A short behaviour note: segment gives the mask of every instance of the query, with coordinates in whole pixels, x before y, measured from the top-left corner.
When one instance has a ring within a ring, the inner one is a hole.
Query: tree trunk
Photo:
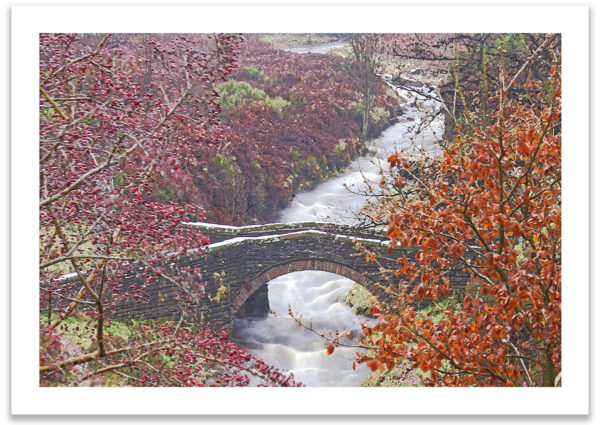
[[[481,74],[482,78],[481,83],[481,100],[482,104],[481,111],[481,115],[483,126],[484,128],[487,124],[488,104],[488,86],[486,64],[487,59],[486,56],[486,47],[484,42],[482,41],[480,46],[481,50],[481,59],[480,57],[481,65]]]
[[[543,361],[543,381],[542,385],[545,387],[554,387],[555,385],[556,374],[554,370],[554,364],[552,358],[552,350],[546,343],[542,353]]]
[[[364,91],[363,95],[364,99],[363,100],[363,104],[364,108],[363,113],[362,133],[361,138],[364,143],[367,139],[368,135],[369,120],[370,114],[370,88],[367,81],[365,81]],[[368,74],[365,78],[369,78]]]

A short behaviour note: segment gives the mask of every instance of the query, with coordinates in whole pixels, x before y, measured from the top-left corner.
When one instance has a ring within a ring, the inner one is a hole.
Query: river
[[[343,301],[354,282],[344,277],[326,272],[306,271],[292,273],[276,278],[268,283],[268,293],[270,308],[274,313],[263,319],[249,318],[235,320],[232,337],[241,347],[247,347],[252,354],[279,368],[288,370],[294,374],[296,380],[308,386],[358,386],[371,372],[365,365],[352,366],[358,349],[337,347],[331,355],[327,354],[324,340],[317,335],[297,325],[287,312],[289,308],[307,324],[322,333],[352,330],[355,335],[361,333],[361,323],[369,319],[355,315]],[[443,135],[443,121],[441,117],[435,120],[422,132],[414,132],[429,113],[440,107],[439,103],[405,90],[394,88],[405,101],[402,115],[377,138],[369,141],[370,155],[358,158],[349,165],[344,173],[319,184],[310,190],[296,194],[290,206],[280,212],[279,222],[315,221],[354,224],[358,223],[358,214],[371,198],[366,195],[370,186],[377,189],[383,171],[387,169],[387,157],[396,151],[407,157],[438,154],[440,150],[437,140]],[[326,53],[337,44],[288,49],[299,53]],[[382,76],[387,83],[390,77]]]

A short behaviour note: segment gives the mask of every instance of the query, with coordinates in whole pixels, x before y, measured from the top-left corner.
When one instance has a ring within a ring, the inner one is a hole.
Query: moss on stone
[[[352,308],[353,313],[359,315],[368,316],[370,308],[376,302],[376,298],[366,289],[362,286],[356,283],[355,283],[346,296],[344,302]]]

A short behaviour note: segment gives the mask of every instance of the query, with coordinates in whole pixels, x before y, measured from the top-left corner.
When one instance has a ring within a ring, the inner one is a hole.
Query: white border
[[[12,345],[12,414],[390,414],[587,414],[589,397],[588,226],[588,7],[575,6],[238,6],[207,6],[140,7],[122,6],[17,6],[12,9]],[[140,388],[39,388],[37,371],[38,355],[37,319],[38,271],[38,168],[38,32],[225,32],[559,32],[563,34],[563,340],[563,387],[531,389],[469,388],[315,388],[293,389],[250,388]]]

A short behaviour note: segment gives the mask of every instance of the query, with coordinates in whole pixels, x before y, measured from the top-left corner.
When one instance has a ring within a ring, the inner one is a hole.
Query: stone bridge
[[[236,316],[260,316],[269,313],[267,283],[279,276],[296,271],[315,270],[331,272],[348,278],[363,286],[381,301],[389,300],[384,288],[396,277],[382,275],[381,267],[391,269],[395,268],[398,248],[392,258],[387,256],[388,238],[384,232],[357,229],[353,227],[326,223],[280,223],[239,227],[189,222],[187,226],[195,228],[210,238],[211,244],[200,254],[193,254],[176,262],[177,266],[201,268],[204,281],[204,289],[206,296],[190,313],[193,318],[215,329],[223,327],[230,328]],[[123,302],[116,310],[114,318],[164,318],[178,320],[181,316],[176,299],[177,287],[167,282],[157,282],[149,285],[147,289],[148,298],[145,304],[131,301]],[[366,261],[364,248],[376,255],[377,262]],[[458,273],[456,285],[461,286],[466,282]]]

